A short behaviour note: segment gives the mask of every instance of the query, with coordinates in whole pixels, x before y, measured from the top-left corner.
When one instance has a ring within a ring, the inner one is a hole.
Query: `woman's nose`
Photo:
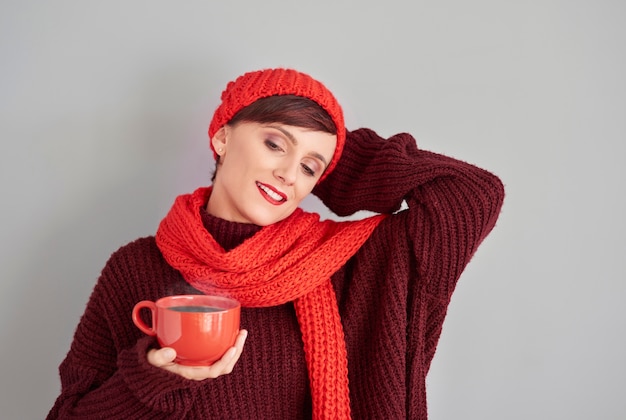
[[[296,162],[288,161],[284,161],[279,167],[274,170],[274,175],[282,182],[287,185],[293,185],[296,181],[299,164]]]

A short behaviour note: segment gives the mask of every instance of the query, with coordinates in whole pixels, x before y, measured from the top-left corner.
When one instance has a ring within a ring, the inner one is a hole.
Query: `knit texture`
[[[291,69],[278,68],[249,72],[228,83],[221,96],[222,102],[215,111],[209,127],[208,133],[210,139],[223,126],[229,122],[237,112],[259,99],[275,95],[294,95],[304,97],[313,100],[323,108],[333,120],[337,129],[337,143],[334,154],[321,178],[322,180],[331,172],[338,162],[345,144],[345,130],[343,113],[339,104],[333,95],[323,84],[304,73]]]
[[[427,419],[426,377],[441,333],[450,299],[461,273],[496,222],[504,197],[503,185],[495,175],[462,161],[419,149],[409,134],[398,134],[385,140],[369,129],[346,133],[348,140],[338,167],[314,191],[334,213],[349,214],[358,210],[393,212],[406,202],[407,208],[385,217],[355,254],[330,277],[343,327],[347,356],[351,413],[353,419]],[[232,372],[213,380],[193,382],[148,364],[145,352],[159,344],[136,328],[130,316],[134,303],[174,294],[203,293],[186,282],[180,272],[167,263],[152,236],[125,244],[110,257],[97,282],[78,325],[69,352],[59,368],[62,388],[48,419],[261,419],[312,419],[312,397],[300,326],[293,303],[267,307],[242,307],[241,326],[250,332],[242,353]],[[235,250],[262,230],[258,226],[230,222],[210,216],[200,209],[203,225],[224,250]]]
[[[225,295],[239,300],[243,306],[252,307],[274,306],[294,301],[296,312],[301,329],[311,386],[314,419],[350,419],[347,360],[344,337],[335,295],[329,278],[354,254],[385,216],[375,216],[352,222],[319,221],[319,215],[298,209],[286,219],[263,228],[254,236],[230,252],[226,252],[205,229],[199,211],[208,201],[211,191],[211,187],[197,189],[194,193],[179,196],[171,210],[161,223],[157,232],[156,241],[166,261],[181,273],[191,285],[207,294]]]

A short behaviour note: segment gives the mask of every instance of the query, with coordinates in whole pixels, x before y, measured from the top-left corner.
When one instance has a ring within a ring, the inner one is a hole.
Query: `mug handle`
[[[151,301],[145,300],[137,303],[134,307],[132,313],[132,319],[135,325],[143,332],[148,335],[152,336],[156,336],[156,332],[154,328],[154,324],[156,319],[156,304]],[[139,313],[142,308],[150,309],[152,316],[152,321],[153,325],[149,326],[142,320]]]

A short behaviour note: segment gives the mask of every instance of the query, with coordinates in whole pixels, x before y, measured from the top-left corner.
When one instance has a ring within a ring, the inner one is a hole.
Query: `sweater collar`
[[[206,202],[200,209],[200,214],[202,222],[205,228],[222,248],[226,251],[230,251],[258,232],[263,227],[252,224],[228,221],[212,215],[206,212]]]

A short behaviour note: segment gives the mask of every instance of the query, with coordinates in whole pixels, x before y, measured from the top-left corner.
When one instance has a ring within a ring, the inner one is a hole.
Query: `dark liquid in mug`
[[[177,306],[169,307],[168,309],[180,312],[186,312],[205,313],[222,311],[222,308],[207,306],[183,305],[185,306]]]

